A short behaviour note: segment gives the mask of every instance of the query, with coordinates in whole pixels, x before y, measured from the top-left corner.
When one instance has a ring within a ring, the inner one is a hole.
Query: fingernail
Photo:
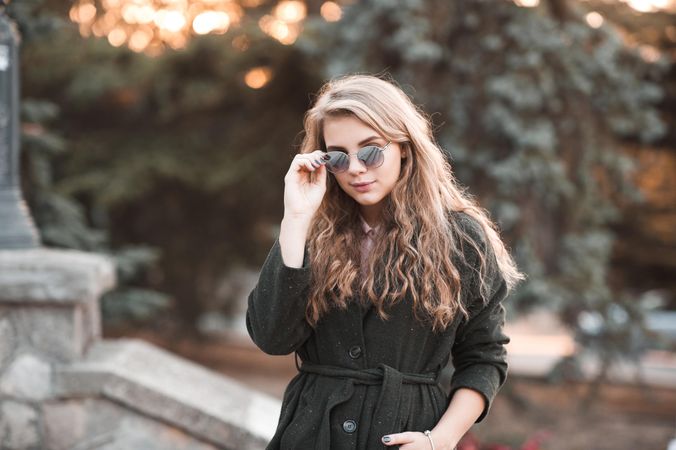
[[[326,154],[322,156],[323,161],[324,160],[328,160],[330,159],[330,155]]]
[[[382,439],[383,442],[388,443],[392,440],[391,439],[390,436],[384,436]]]

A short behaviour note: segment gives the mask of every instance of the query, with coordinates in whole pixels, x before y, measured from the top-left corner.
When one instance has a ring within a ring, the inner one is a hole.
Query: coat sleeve
[[[470,284],[474,289],[470,289],[472,301],[469,306],[469,318],[459,325],[452,351],[454,371],[451,380],[450,399],[459,388],[468,388],[479,392],[484,399],[484,410],[475,422],[481,422],[488,414],[492,403],[498,391],[506,380],[508,368],[505,345],[511,341],[503,332],[505,317],[505,309],[502,302],[507,294],[506,282],[498,269],[494,254],[490,249],[486,255],[487,273],[487,281],[490,287],[487,304],[478,294],[478,283],[476,275],[469,277],[473,280]],[[477,242],[485,249],[485,240],[481,239]],[[479,261],[475,257],[468,261]],[[473,235],[478,232],[475,227]]]
[[[282,258],[280,244],[277,238],[261,269],[258,282],[249,295],[246,314],[246,324],[249,335],[257,346],[266,353],[273,355],[284,355],[292,353],[302,345],[313,332],[305,317],[305,311],[310,281],[310,268],[308,264],[308,257],[306,249],[302,268],[292,268],[285,265]]]

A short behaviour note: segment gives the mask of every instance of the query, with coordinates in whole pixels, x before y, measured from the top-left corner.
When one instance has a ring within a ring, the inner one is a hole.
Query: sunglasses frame
[[[368,169],[374,169],[380,167],[384,162],[384,157],[378,165],[368,166],[365,161],[358,156],[365,150],[374,147],[379,150],[381,155],[389,146],[393,141],[389,141],[382,147],[375,145],[368,145],[359,149],[357,152],[351,154],[346,152],[334,151],[325,152],[325,155],[329,155],[332,153],[337,153],[348,156],[348,164],[346,168],[342,170],[337,171],[330,168],[327,162],[326,167],[331,173],[343,173],[349,169],[349,158],[355,157]]]

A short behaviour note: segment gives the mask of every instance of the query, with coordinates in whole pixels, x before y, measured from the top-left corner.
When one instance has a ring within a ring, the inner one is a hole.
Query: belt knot
[[[401,372],[390,366],[383,363],[374,368],[360,369],[355,369],[329,365],[316,364],[304,361],[300,367],[296,361],[299,371],[345,380],[343,388],[335,391],[329,396],[321,422],[316,448],[321,449],[331,448],[331,412],[337,405],[347,402],[354,395],[354,384],[375,385],[382,385],[378,400],[374,410],[367,439],[368,448],[377,448],[381,447],[380,437],[386,434],[390,434],[398,431],[401,412],[400,407],[402,400],[402,388],[403,384],[433,385],[438,383],[441,372],[415,373],[409,373]]]

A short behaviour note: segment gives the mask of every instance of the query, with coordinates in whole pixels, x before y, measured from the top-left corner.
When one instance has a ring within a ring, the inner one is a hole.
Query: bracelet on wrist
[[[432,441],[431,431],[429,430],[425,430],[424,433],[427,437],[429,440],[431,447],[432,450],[436,450],[434,444],[433,439]]]

